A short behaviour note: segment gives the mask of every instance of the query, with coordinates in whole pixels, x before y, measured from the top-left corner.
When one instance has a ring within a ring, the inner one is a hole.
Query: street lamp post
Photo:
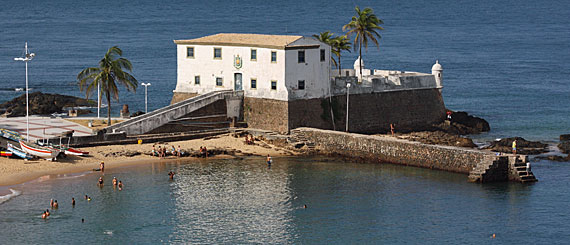
[[[151,83],[141,83],[142,86],[145,86],[145,113],[148,113],[148,106],[147,106],[148,104],[147,101],[148,103],[147,96],[148,98],[147,93],[147,89],[149,85],[150,87]]]
[[[349,90],[351,86],[351,84],[349,83],[346,84],[347,92],[347,97],[346,114],[346,132],[348,132],[349,128]]]
[[[25,63],[25,67],[26,95],[26,141],[29,142],[29,109],[28,80],[28,62],[32,60],[34,58],[35,54],[33,53],[29,53],[29,51],[27,45],[27,41],[25,44],[25,56],[23,57],[18,57],[13,59],[16,61],[24,61]]]

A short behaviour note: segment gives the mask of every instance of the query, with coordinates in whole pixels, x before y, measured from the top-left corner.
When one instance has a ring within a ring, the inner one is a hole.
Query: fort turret
[[[442,88],[442,79],[443,81],[442,72],[443,70],[441,64],[440,65],[437,59],[436,62],[432,67],[432,74],[434,75],[436,82],[438,88]]]

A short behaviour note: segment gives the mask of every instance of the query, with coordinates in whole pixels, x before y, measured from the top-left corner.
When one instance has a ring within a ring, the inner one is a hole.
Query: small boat
[[[66,148],[65,150],[65,154],[69,155],[86,156],[90,153],[88,152],[87,152],[72,148]]]
[[[21,146],[22,150],[30,154],[38,157],[41,158],[49,160],[57,160],[57,158],[61,152],[61,150],[49,147],[41,147],[37,145],[31,143],[27,143],[21,140],[19,142]]]
[[[9,143],[7,145],[8,150],[12,152],[13,156],[17,156],[23,159],[29,159],[27,160],[33,159],[33,156],[28,154],[20,149]]]
[[[13,154],[11,151],[0,151],[0,156],[11,157]]]
[[[0,128],[0,136],[17,142],[21,140],[25,140],[20,135],[18,132],[2,128]]]

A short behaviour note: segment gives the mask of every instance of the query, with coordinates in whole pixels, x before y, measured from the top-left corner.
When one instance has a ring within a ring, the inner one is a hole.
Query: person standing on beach
[[[390,128],[392,136],[394,136],[394,129],[395,129],[393,124],[390,124]]]
[[[512,150],[514,155],[516,156],[516,145],[517,147],[516,139],[515,139],[512,144]]]
[[[179,144],[178,146],[177,157],[181,157],[181,148]]]
[[[100,166],[101,173],[102,172],[104,172],[104,161],[101,161]]]

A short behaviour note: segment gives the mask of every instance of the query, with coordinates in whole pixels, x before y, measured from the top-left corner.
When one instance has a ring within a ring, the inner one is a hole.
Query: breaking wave
[[[3,196],[0,196],[0,204],[1,204],[9,200],[14,197],[19,196],[21,193],[21,191],[13,190],[15,189],[10,189],[11,193]]]

